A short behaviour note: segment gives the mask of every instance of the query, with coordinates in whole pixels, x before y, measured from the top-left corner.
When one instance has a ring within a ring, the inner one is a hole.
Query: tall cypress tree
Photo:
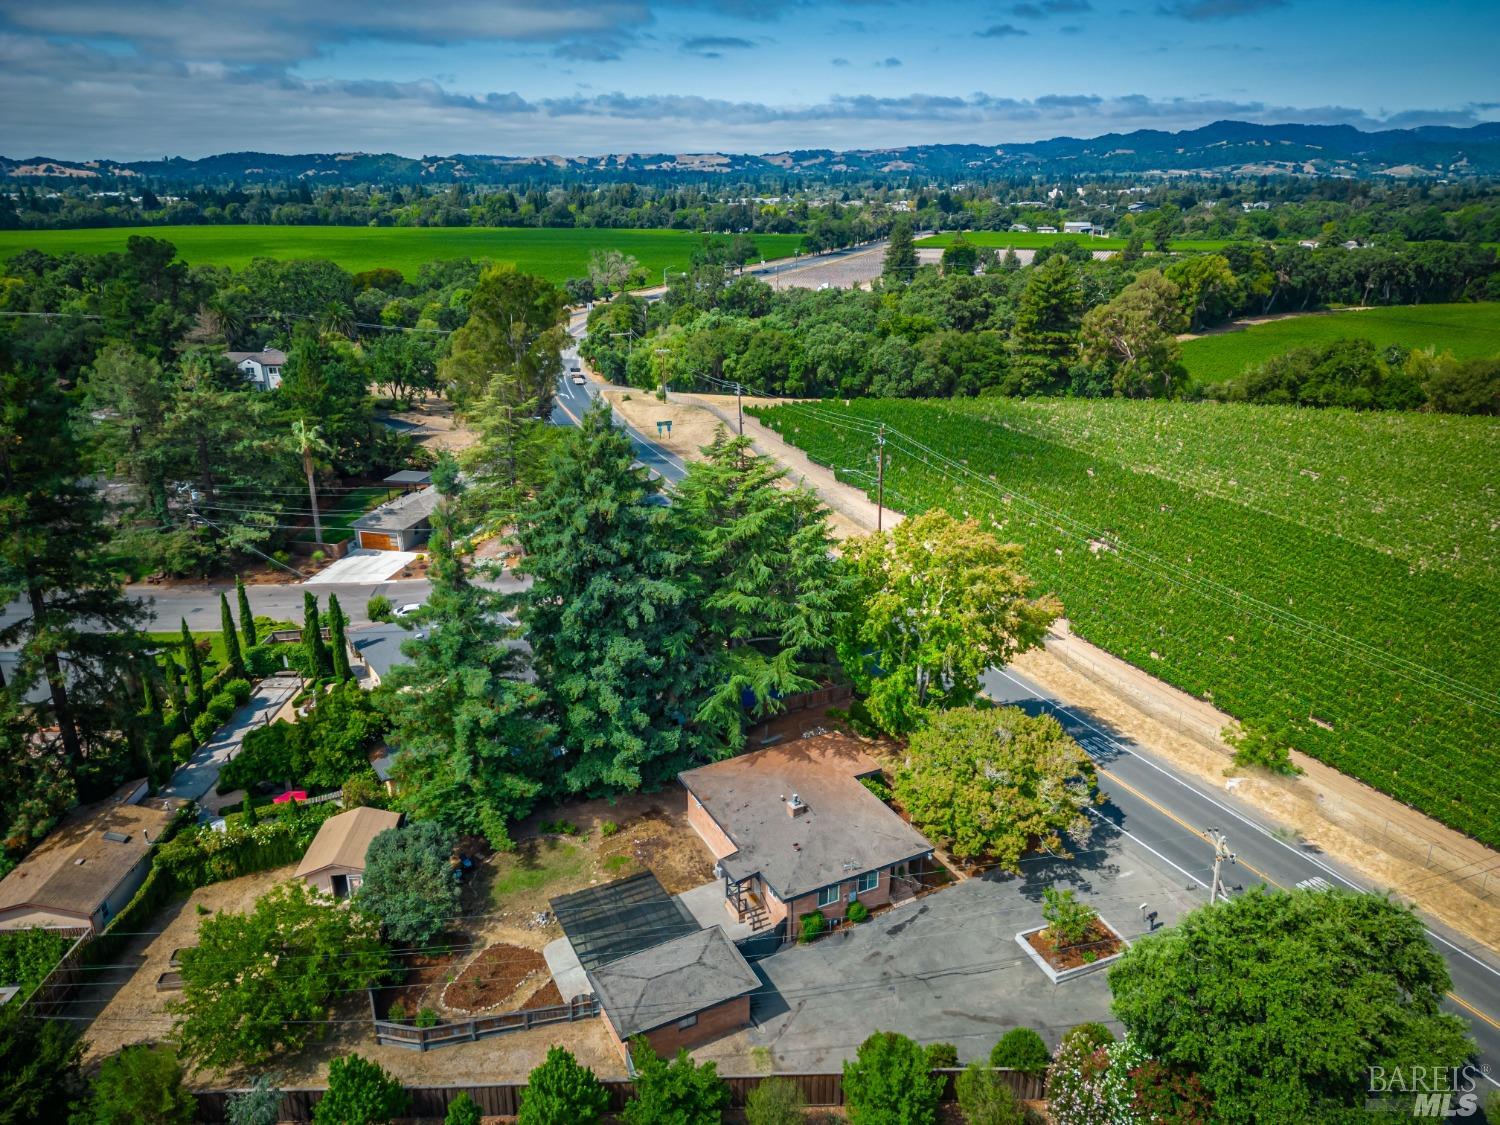
[[[423,632],[401,646],[409,662],[394,669],[388,680],[397,690],[381,696],[392,720],[391,741],[403,749],[394,767],[399,784],[397,805],[415,819],[432,819],[463,832],[482,832],[496,847],[509,844],[509,823],[527,814],[551,780],[556,728],[542,718],[547,699],[539,687],[518,677],[522,657],[509,647],[499,617],[500,595],[470,582],[461,558],[453,552],[451,517],[458,487],[450,474],[434,472],[434,482],[445,498],[433,517],[429,575],[432,593],[418,615],[403,622],[418,624]]]
[[[693,644],[697,629],[685,587],[687,556],[674,545],[665,509],[651,502],[660,487],[636,462],[630,439],[612,424],[610,407],[597,399],[575,430],[568,431],[553,462],[552,477],[522,510],[517,536],[526,554],[524,570],[535,578],[524,607],[540,679],[552,697],[568,756],[564,783],[575,792],[627,789],[666,779],[711,752],[718,743],[692,721],[705,670]]]
[[[243,675],[245,670],[238,636],[228,603],[227,595],[221,591],[220,599],[221,607],[221,632],[225,648],[227,664],[239,675]]]
[[[330,630],[330,639],[329,643],[332,673],[336,681],[342,683],[353,679],[348,657],[345,635],[346,620],[336,595],[330,594],[328,606],[328,615]]]
[[[236,589],[239,617],[239,622],[245,648],[254,648],[258,643],[258,639],[256,625],[242,577],[236,576]]]
[[[896,220],[891,231],[882,269],[882,277],[885,282],[899,284],[909,283],[915,275],[919,260],[914,242],[910,220],[903,217]]]
[[[302,644],[307,656],[311,675],[315,678],[332,675],[332,664],[328,649],[321,635],[321,627],[316,597],[311,591],[304,591],[304,624],[302,634]]]
[[[175,658],[169,653],[166,660],[165,669],[168,697],[180,725],[187,717],[187,702],[182,682],[180,668]]]
[[[191,691],[190,704],[195,712],[200,711],[205,703],[205,687],[202,661],[195,641],[184,618],[181,621],[181,638]]]
[[[1081,288],[1073,267],[1065,255],[1057,254],[1033,268],[1021,296],[1011,340],[1022,393],[1062,390],[1071,363],[1078,353],[1083,298]]]

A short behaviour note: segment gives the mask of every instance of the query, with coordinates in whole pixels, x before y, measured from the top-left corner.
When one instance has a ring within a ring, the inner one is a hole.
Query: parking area
[[[1064,1031],[1082,1021],[1099,1021],[1113,1026],[1106,969],[1057,985],[1052,985],[1015,942],[1017,932],[1041,924],[1041,893],[1046,886],[1070,887],[1129,941],[1140,939],[1147,930],[1141,907],[1156,912],[1159,928],[1204,902],[1205,892],[1113,827],[1101,824],[1089,848],[1068,861],[1042,855],[1023,861],[1024,875],[972,878],[885,913],[863,926],[845,929],[810,946],[793,946],[757,963],[766,985],[754,998],[751,1027],[694,1052],[717,1061],[723,1074],[753,1073],[768,1048],[778,1071],[835,1070],[873,1030],[895,1030],[924,1042],[953,1042],[963,1063],[984,1057],[1003,1032],[1020,1025],[1035,1028],[1052,1047]]]
[[[303,585],[314,584],[364,584],[384,582],[418,559],[418,554],[413,552],[375,550],[363,548],[353,548],[346,555],[305,581]]]

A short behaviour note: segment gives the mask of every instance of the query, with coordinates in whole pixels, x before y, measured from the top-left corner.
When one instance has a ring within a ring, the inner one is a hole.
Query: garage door
[[[382,550],[399,550],[398,540],[394,535],[383,533],[360,531],[360,544],[363,548]]]

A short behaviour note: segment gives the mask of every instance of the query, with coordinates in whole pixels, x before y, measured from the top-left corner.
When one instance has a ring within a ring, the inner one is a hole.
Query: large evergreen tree
[[[519,272],[509,265],[486,269],[468,302],[468,320],[452,335],[449,356],[440,364],[440,375],[459,402],[472,405],[494,388],[500,399],[517,409],[529,408],[541,419],[551,414],[556,380],[562,371],[560,353],[566,339],[566,293],[544,279]]]
[[[255,647],[258,643],[257,629],[243,579],[236,575],[236,589],[239,617],[239,624],[243,638],[245,647]]]
[[[883,262],[882,277],[886,283],[904,284],[912,281],[918,266],[918,255],[915,247],[910,219],[898,218],[893,225]]]
[[[220,597],[221,619],[221,635],[224,643],[227,663],[238,675],[243,675],[245,670],[239,639],[226,594],[221,592]]]
[[[654,502],[660,487],[636,462],[630,439],[612,424],[610,407],[598,401],[567,436],[552,463],[550,479],[522,511],[517,534],[526,554],[524,570],[535,578],[522,611],[532,639],[538,673],[556,708],[568,757],[564,783],[575,793],[627,789],[667,777],[706,754],[710,743],[692,721],[704,670],[693,649],[697,630],[687,593],[686,556],[671,540],[667,513]]]
[[[329,644],[331,671],[336,681],[341,683],[352,680],[353,676],[349,661],[345,628],[347,621],[335,594],[329,594],[328,615],[330,635]]]
[[[509,844],[508,823],[526,814],[544,788],[556,730],[541,718],[546,701],[541,689],[520,679],[521,657],[508,644],[500,619],[501,595],[470,582],[461,558],[454,553],[450,508],[455,498],[447,493],[433,516],[429,598],[419,613],[405,620],[422,631],[402,645],[409,662],[395,669],[387,681],[395,690],[381,697],[393,724],[388,741],[402,750],[393,769],[398,783],[397,805],[415,819],[432,820],[463,832],[482,832],[496,847]],[[452,482],[452,473],[434,474],[438,481]]]
[[[826,668],[844,613],[849,582],[843,565],[830,554],[831,540],[823,508],[808,489],[782,487],[786,474],[768,459],[753,454],[748,437],[728,437],[721,428],[703,460],[692,463],[674,498],[670,517],[690,556],[691,591],[702,620],[701,646],[711,666],[710,687],[694,715],[732,745],[740,745],[746,698],[753,697],[751,712],[756,718],[778,711],[778,697],[816,687],[814,677]]]
[[[1023,394],[1061,389],[1067,377],[1069,365],[1077,354],[1083,300],[1080,285],[1071,263],[1065,255],[1057,254],[1032,269],[1022,293],[1012,334],[1012,343],[1019,380],[1016,389]]]
[[[518,404],[512,401],[513,389],[503,380],[496,378],[470,413],[470,422],[479,434],[477,442],[462,454],[468,482],[462,498],[465,520],[483,529],[502,530],[513,522],[521,502],[544,481],[549,452],[563,432],[537,416],[538,406],[532,399]]]
[[[135,629],[145,615],[139,603],[126,597],[113,563],[104,506],[87,470],[66,399],[52,378],[27,371],[0,373],[0,520],[7,532],[0,540],[0,603],[15,601],[18,613],[0,629],[0,646],[18,651],[17,669],[4,689],[15,701],[23,700],[38,683],[46,685],[45,727],[58,731],[32,759],[36,769],[51,774],[50,756],[59,755],[67,774],[88,773],[92,792],[114,786],[132,766],[121,734],[134,720],[135,705],[118,689],[143,641]]]

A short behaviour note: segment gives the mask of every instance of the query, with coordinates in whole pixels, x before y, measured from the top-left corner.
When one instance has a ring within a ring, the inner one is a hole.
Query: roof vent
[[[799,794],[793,792],[786,803],[787,811],[789,816],[795,817],[805,813],[808,809],[807,804],[801,799]]]
[[[115,843],[125,843],[129,841],[130,837],[126,834],[115,831],[106,831],[102,834],[104,839]]]

